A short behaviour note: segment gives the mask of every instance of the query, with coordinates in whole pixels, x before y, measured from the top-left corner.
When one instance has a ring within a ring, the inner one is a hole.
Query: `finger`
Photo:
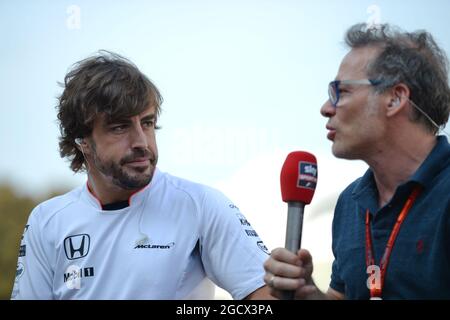
[[[311,264],[312,262],[312,256],[308,250],[304,249],[300,249],[297,253],[298,258],[302,261],[303,265],[307,264]]]
[[[297,253],[299,261],[298,265],[308,269],[311,269],[312,271],[313,265],[312,257],[309,251],[305,249],[300,249]]]
[[[270,256],[275,260],[291,264],[297,264],[299,257],[295,254],[284,248],[277,248],[273,250],[272,251]]]
[[[272,259],[273,258],[269,258],[264,264],[264,268],[269,274],[281,277],[292,278],[298,278],[302,276],[304,274],[306,274],[306,270],[303,270],[303,268],[298,266],[299,265],[293,265],[282,262],[277,261]]]

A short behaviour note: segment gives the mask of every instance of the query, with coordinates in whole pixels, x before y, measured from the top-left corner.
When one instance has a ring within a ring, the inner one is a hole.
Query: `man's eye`
[[[110,129],[114,132],[121,132],[125,130],[126,129],[126,125],[116,125],[118,126],[114,126]]]
[[[153,120],[147,120],[149,121],[144,121],[144,125],[147,127],[154,127],[155,123]]]
[[[147,120],[149,121],[144,121],[143,124],[146,128],[154,128],[156,130],[160,129],[160,127],[156,125],[156,121],[154,120]]]

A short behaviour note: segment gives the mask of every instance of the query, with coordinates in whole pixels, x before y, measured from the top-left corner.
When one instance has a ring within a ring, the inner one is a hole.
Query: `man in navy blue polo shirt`
[[[450,146],[446,138],[438,134],[448,121],[450,109],[450,89],[448,83],[448,61],[446,55],[437,45],[430,34],[424,31],[409,33],[399,31],[387,25],[371,27],[361,23],[348,29],[345,40],[351,50],[342,61],[336,79],[329,84],[329,100],[321,107],[321,114],[327,118],[328,139],[333,142],[332,153],[339,158],[364,160],[370,167],[365,174],[346,188],[340,196],[335,209],[332,246],[334,257],[330,287],[326,293],[320,292],[311,277],[313,266],[311,254],[302,248],[296,255],[282,248],[275,249],[265,264],[265,281],[271,287],[273,296],[281,297],[280,290],[295,290],[295,298],[303,299],[450,299]]]

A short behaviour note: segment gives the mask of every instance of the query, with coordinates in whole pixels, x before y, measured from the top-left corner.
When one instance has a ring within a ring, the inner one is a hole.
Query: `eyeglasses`
[[[360,80],[338,80],[330,82],[328,87],[328,91],[329,99],[333,106],[336,107],[339,101],[340,95],[340,89],[339,87],[341,84],[346,85],[371,85],[375,86],[380,84],[381,82],[380,80],[364,79]]]

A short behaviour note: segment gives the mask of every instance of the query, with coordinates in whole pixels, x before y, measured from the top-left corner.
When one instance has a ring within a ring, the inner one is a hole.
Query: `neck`
[[[127,190],[119,187],[111,183],[106,183],[100,179],[96,179],[93,175],[89,174],[88,177],[88,185],[90,190],[94,195],[98,199],[102,205],[114,203],[128,200],[132,194],[138,190]]]
[[[379,203],[380,207],[384,206],[390,201],[394,194],[397,187],[408,180],[417,170],[429,154],[435,145],[437,141],[435,136],[423,133],[420,129],[420,132],[409,132],[403,135],[399,134],[390,136],[395,136],[396,138],[385,141],[377,150],[376,154],[365,160],[371,168],[373,172],[379,196]]]

